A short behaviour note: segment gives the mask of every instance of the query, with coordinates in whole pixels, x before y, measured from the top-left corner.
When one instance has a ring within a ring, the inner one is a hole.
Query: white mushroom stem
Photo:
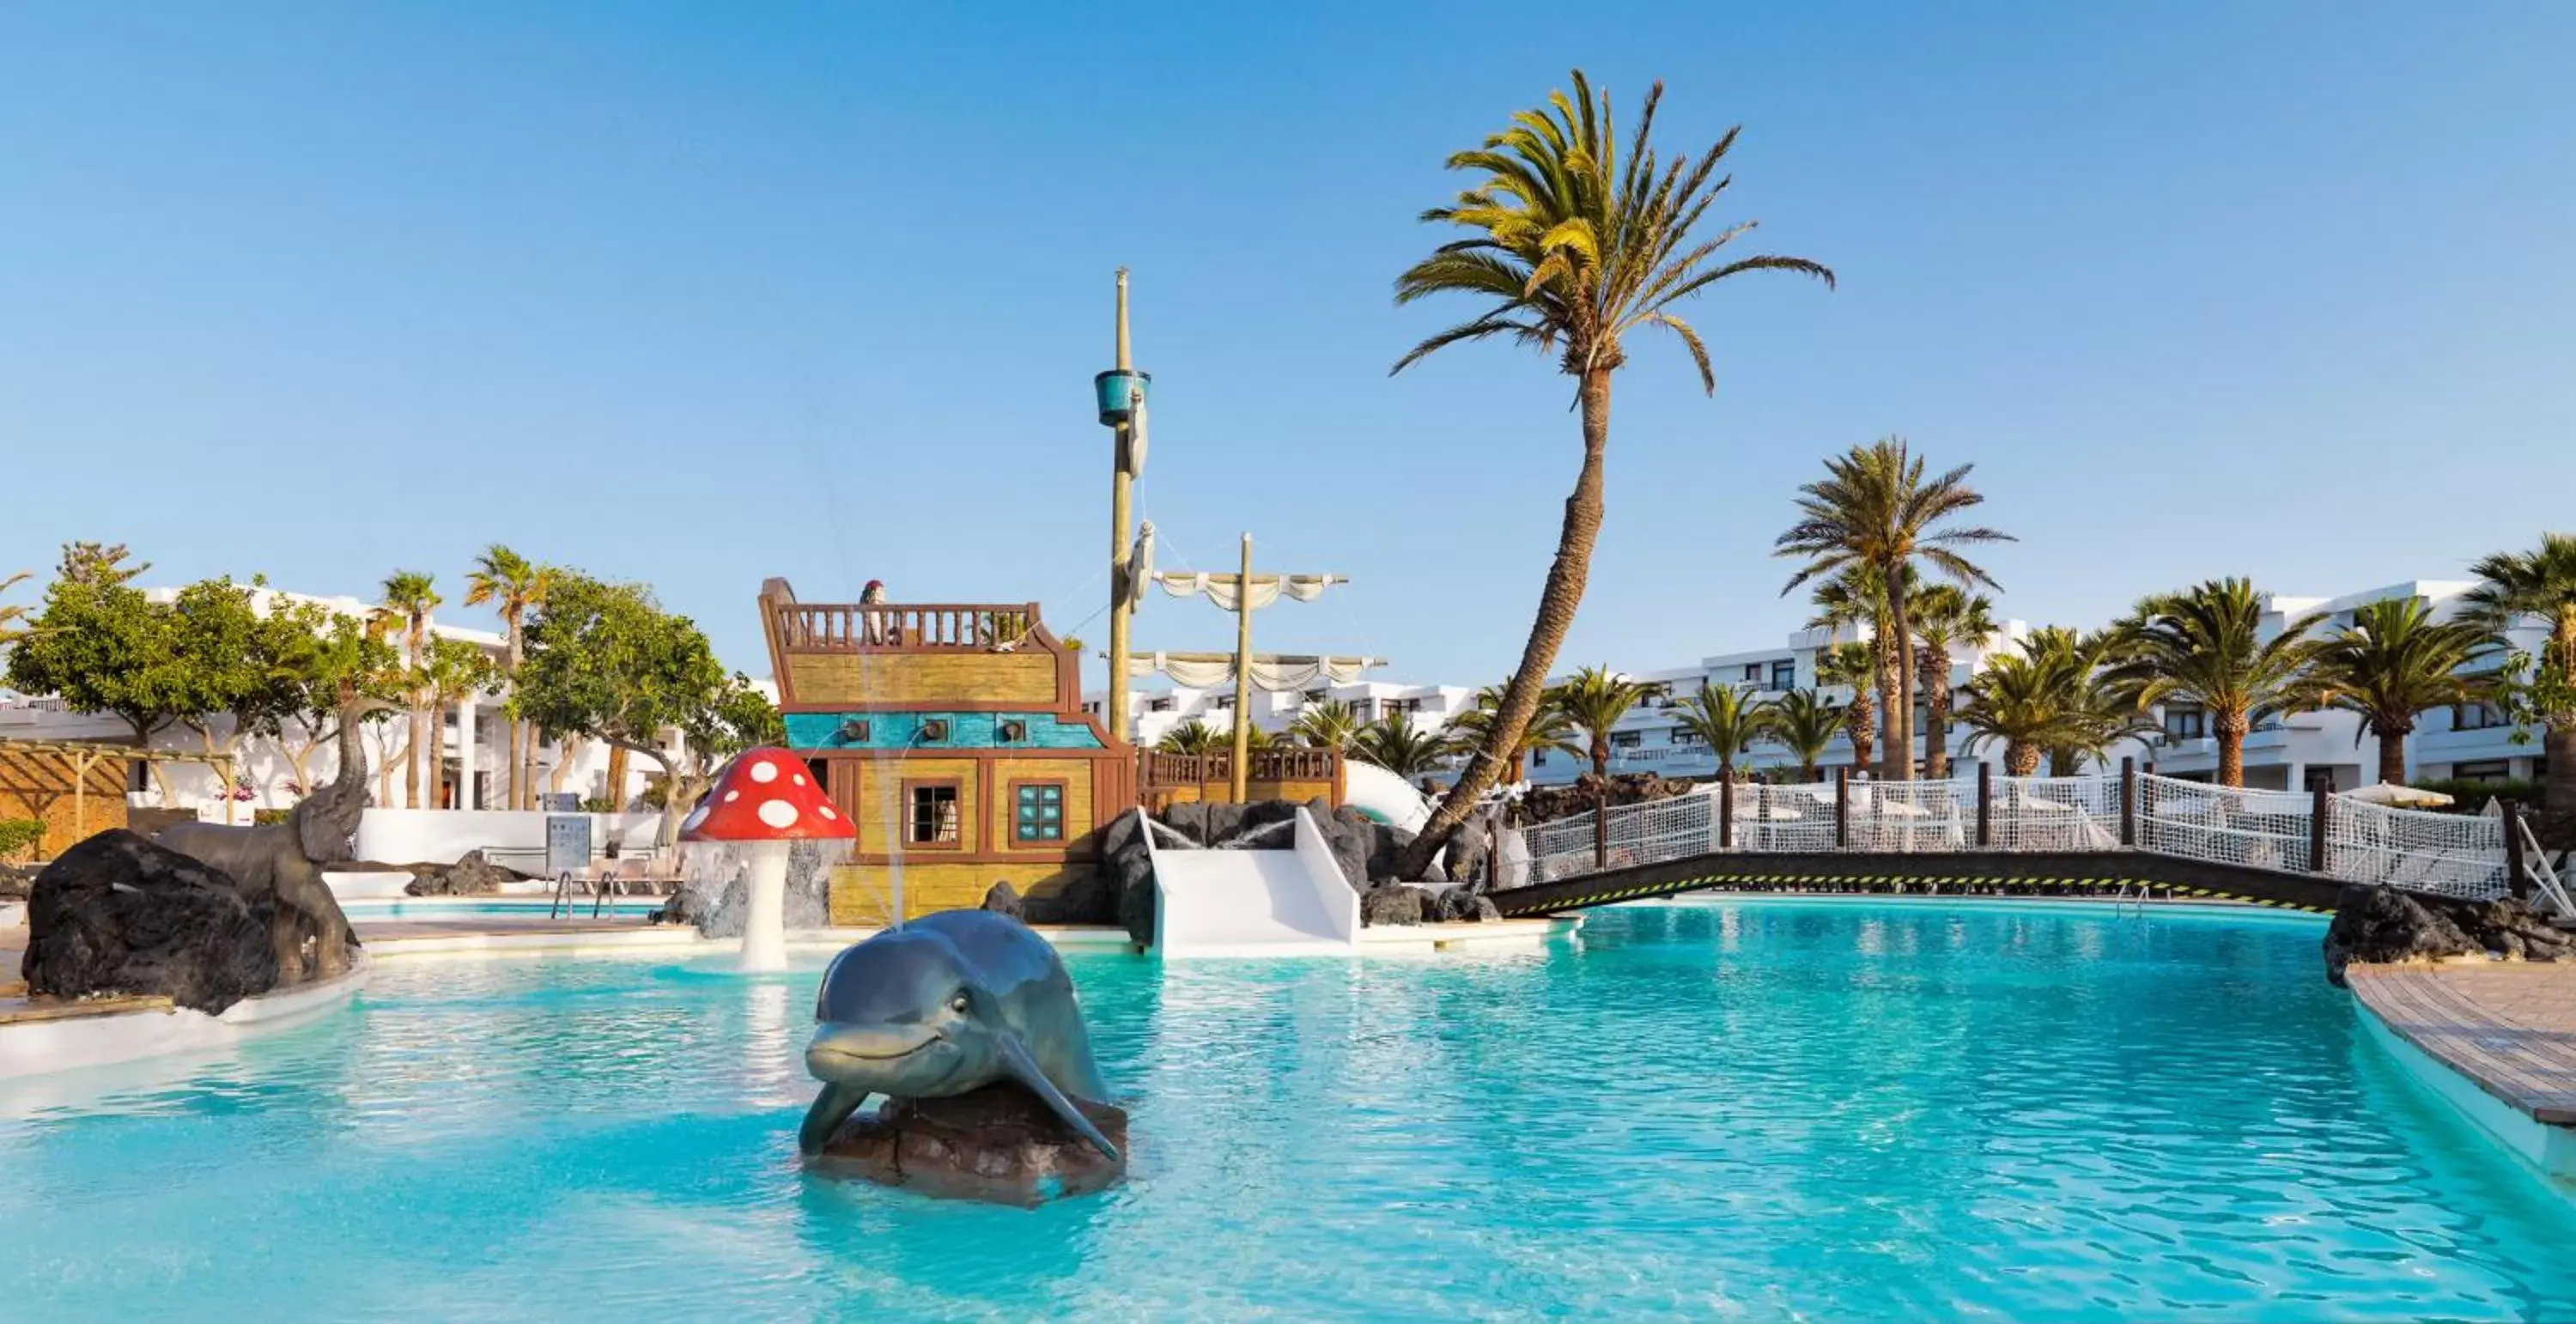
[[[792,843],[783,840],[750,843],[746,852],[749,858],[745,923],[741,951],[741,969],[753,972],[781,971],[787,968],[784,920],[784,893]]]

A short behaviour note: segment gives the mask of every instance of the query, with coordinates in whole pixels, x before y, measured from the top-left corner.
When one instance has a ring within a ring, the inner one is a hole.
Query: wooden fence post
[[[2310,834],[2310,872],[2323,873],[2328,872],[2328,825],[2331,801],[2331,793],[2325,784],[2320,783],[2312,789],[2312,800]]]
[[[1991,844],[1992,764],[1981,760],[1977,766],[1977,773],[1975,845],[1982,850]]]
[[[2532,893],[2531,875],[2522,851],[2521,812],[2516,802],[2501,799],[2501,825],[2503,830],[2509,894],[2514,898],[2528,901]]]
[[[1835,824],[1835,844],[1838,849],[1846,847],[1848,839],[1848,816],[1850,773],[1850,765],[1843,765],[1836,768]]]
[[[2136,843],[2136,826],[2137,772],[2134,758],[2124,757],[2121,761],[2121,778],[2119,822],[2119,842],[2124,847],[2134,847]]]

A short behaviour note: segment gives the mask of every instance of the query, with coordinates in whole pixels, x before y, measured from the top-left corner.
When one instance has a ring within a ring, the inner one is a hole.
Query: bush
[[[36,819],[0,819],[0,860],[15,860],[31,854],[44,835],[44,823]]]
[[[586,813],[602,814],[619,812],[618,806],[611,800],[605,797],[588,797],[581,802],[581,810]]]
[[[253,824],[258,825],[280,824],[287,821],[292,811],[288,809],[258,809],[253,812]]]
[[[2542,793],[2542,783],[2536,780],[2514,779],[2495,781],[2449,778],[2420,780],[2410,783],[2413,787],[2453,796],[2454,802],[2450,811],[2475,814],[2482,811],[2490,798],[2498,798],[2526,807],[2537,805]]]

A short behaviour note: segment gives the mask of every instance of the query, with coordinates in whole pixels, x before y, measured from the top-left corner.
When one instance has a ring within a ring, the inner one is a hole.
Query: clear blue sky
[[[48,567],[65,538],[129,541],[167,582],[231,571],[311,592],[365,594],[395,566],[432,570],[452,596],[484,542],[654,585],[744,670],[766,671],[751,603],[764,575],[832,599],[877,576],[901,599],[1044,601],[1053,624],[1101,639],[1108,434],[1091,419],[1089,377],[1109,364],[1111,269],[1133,267],[1138,365],[1156,374],[1158,412],[1141,508],[1162,528],[1166,565],[1223,569],[1248,527],[1267,566],[1352,575],[1339,596],[1265,613],[1262,646],[1382,652],[1399,678],[1486,681],[1515,658],[1579,452],[1564,379],[1524,350],[1464,346],[1391,380],[1394,357],[1466,306],[1392,308],[1393,275],[1443,236],[1412,218],[1457,186],[1439,163],[1586,66],[1629,110],[1662,77],[1668,148],[1745,125],[1723,218],[1761,220],[1754,244],[1835,266],[1839,292],[1784,276],[1731,281],[1692,308],[1721,365],[1718,397],[1703,399],[1677,346],[1638,343],[1616,389],[1609,521],[1565,662],[1660,666],[1774,641],[1802,616],[1767,548],[1823,454],[1896,431],[1941,463],[1974,461],[1992,520],[2024,539],[1990,558],[2017,617],[2093,622],[2142,592],[2226,572],[2316,593],[2459,572],[2471,557],[2576,524],[2576,4],[1699,6],[1173,5],[1093,17],[985,5],[21,4],[0,8],[0,569]],[[1139,619],[1140,646],[1225,647],[1228,623],[1202,602],[1156,598]]]

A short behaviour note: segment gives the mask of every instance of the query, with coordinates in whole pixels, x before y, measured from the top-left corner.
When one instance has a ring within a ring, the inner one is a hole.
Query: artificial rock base
[[[1112,1161],[1067,1127],[1043,1103],[1016,1085],[996,1084],[956,1097],[892,1101],[874,1115],[863,1109],[834,1134],[811,1164],[825,1175],[852,1177],[931,1196],[1027,1206],[1104,1189],[1124,1176],[1124,1161]],[[1085,1103],[1083,1112],[1124,1155],[1129,1151],[1126,1112],[1110,1105]]]

